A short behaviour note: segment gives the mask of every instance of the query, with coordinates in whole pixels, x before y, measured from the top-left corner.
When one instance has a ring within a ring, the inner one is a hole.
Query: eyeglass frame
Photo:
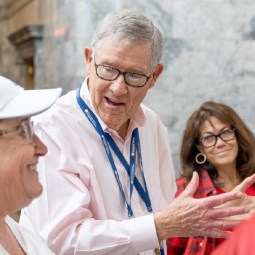
[[[233,140],[236,136],[236,128],[232,127],[231,128],[224,130],[218,134],[216,135],[213,134],[208,136],[213,136],[215,137],[215,143],[212,145],[207,147],[206,145],[205,147],[202,141],[203,139],[207,137],[207,136],[203,137],[199,139],[197,139],[197,143],[201,143],[204,148],[209,148],[215,146],[215,145],[217,142],[218,137],[220,137],[222,141],[227,142]],[[233,130],[234,132],[234,137],[228,140],[224,140],[221,136],[222,133],[228,130]]]
[[[108,81],[114,81],[118,78],[121,73],[122,75],[123,73],[125,82],[128,86],[135,87],[144,87],[147,83],[148,81],[151,77],[153,73],[153,72],[151,73],[149,77],[143,74],[140,74],[132,72],[121,72],[119,69],[111,67],[111,66],[104,65],[100,64],[96,64],[95,55],[94,53],[94,64],[97,76],[102,79]],[[102,77],[98,75],[97,69],[99,66],[108,67],[119,72],[119,73],[115,79],[108,79],[102,78]],[[131,85],[127,83],[125,75],[127,74],[128,73],[139,75],[146,77],[147,80],[146,81],[144,85],[140,86]]]
[[[24,131],[26,135],[26,140],[31,144],[33,144],[33,138],[34,134],[33,121],[29,121],[25,120],[26,121],[21,121],[21,123],[19,125],[5,129],[0,130],[0,137],[8,134],[18,132],[20,127],[21,129],[22,127],[21,131]],[[31,127],[31,134],[29,133],[28,128],[29,124]]]

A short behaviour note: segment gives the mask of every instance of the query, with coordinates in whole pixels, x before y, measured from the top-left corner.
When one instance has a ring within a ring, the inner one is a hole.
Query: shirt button
[[[140,214],[140,211],[139,210],[135,211],[138,213],[136,214]]]
[[[201,242],[198,244],[202,247],[203,246],[203,242]]]
[[[215,194],[216,193],[215,189],[212,193]]]

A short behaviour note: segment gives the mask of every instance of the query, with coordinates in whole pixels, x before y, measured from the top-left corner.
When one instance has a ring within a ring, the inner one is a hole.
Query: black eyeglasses
[[[202,145],[206,148],[207,148],[211,147],[215,145],[217,141],[218,136],[219,137],[224,141],[226,142],[232,140],[236,137],[236,130],[234,127],[223,131],[216,135],[211,135],[203,137],[197,140],[199,142],[197,143],[202,143]]]
[[[97,76],[103,80],[112,81],[116,80],[119,76],[121,74],[125,75],[124,76],[125,83],[130,86],[137,87],[141,87],[145,86],[148,81],[151,77],[151,74],[148,78],[146,75],[134,73],[132,72],[122,72],[116,68],[111,67],[106,65],[100,65],[102,64],[97,65],[95,60],[94,59],[95,68]]]
[[[18,135],[24,136],[25,139],[31,144],[33,144],[33,134],[34,136],[33,122],[27,121],[22,121],[20,125],[13,127],[7,128],[9,129],[0,130],[0,137],[6,135],[10,133],[13,133],[17,132],[20,134]]]

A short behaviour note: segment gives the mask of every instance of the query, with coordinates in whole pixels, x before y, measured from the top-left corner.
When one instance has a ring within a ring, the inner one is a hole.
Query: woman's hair
[[[199,110],[195,111],[188,120],[186,128],[184,132],[181,148],[180,159],[183,171],[181,175],[183,177],[190,181],[195,170],[201,176],[202,169],[207,171],[216,188],[222,186],[222,184],[216,182],[218,175],[217,169],[207,161],[203,164],[197,164],[195,160],[196,155],[200,153],[197,147],[197,139],[200,138],[201,127],[206,120],[210,121],[210,117],[215,117],[222,122],[228,124],[236,129],[236,137],[239,147],[238,154],[236,160],[236,167],[242,179],[246,178],[255,172],[255,139],[253,134],[233,109],[226,105],[210,101],[203,103]]]

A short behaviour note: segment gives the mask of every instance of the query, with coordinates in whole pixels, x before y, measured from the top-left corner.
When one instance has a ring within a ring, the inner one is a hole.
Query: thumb
[[[240,192],[245,193],[248,187],[254,183],[255,181],[255,174],[253,174],[253,175],[247,178],[240,184],[236,187],[235,187],[234,191],[242,191]]]
[[[191,180],[185,190],[181,193],[179,197],[193,197],[194,194],[197,189],[199,182],[199,177],[197,172],[193,172],[193,175]]]

